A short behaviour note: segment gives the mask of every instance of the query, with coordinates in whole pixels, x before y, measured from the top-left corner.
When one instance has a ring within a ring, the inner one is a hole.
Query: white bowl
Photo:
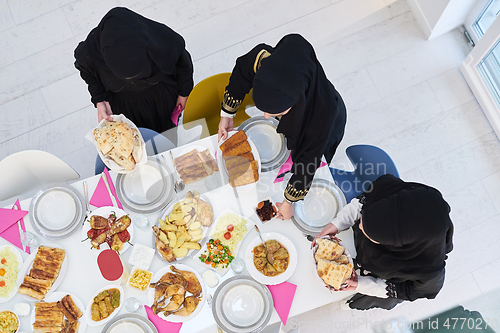
[[[107,286],[102,288],[97,291],[91,298],[87,306],[86,310],[87,324],[90,326],[98,326],[106,324],[109,321],[119,312],[123,304],[124,300],[124,292],[123,288],[119,285],[109,285]],[[91,309],[91,307],[93,303],[94,297],[98,295],[101,292],[107,289],[112,289],[115,288],[119,290],[120,292],[120,303],[118,307],[106,318],[102,320],[98,321],[96,321],[92,320]]]

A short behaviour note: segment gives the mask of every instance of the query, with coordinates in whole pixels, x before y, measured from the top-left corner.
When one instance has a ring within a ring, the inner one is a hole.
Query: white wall
[[[462,25],[465,21],[466,17],[476,2],[476,0],[408,0],[408,3],[421,27],[427,39],[431,39],[444,34]]]

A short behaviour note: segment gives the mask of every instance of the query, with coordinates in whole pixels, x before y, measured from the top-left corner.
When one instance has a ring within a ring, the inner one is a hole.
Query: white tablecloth
[[[253,221],[258,223],[262,232],[277,231],[289,238],[296,246],[299,258],[297,268],[287,282],[298,285],[289,318],[349,296],[353,292],[330,292],[320,283],[312,268],[311,261],[310,243],[290,220],[274,220],[264,225],[260,224],[252,209],[256,203],[269,196],[277,203],[283,200],[283,183],[272,184],[278,170],[262,173],[255,189],[245,193],[239,193],[237,199],[229,184],[212,191],[204,193],[211,202],[216,218],[227,206],[244,217],[251,217]],[[85,307],[98,289],[110,284],[101,275],[97,263],[97,256],[82,244],[81,230],[66,239],[55,241],[42,239],[42,244],[47,245],[57,243],[67,250],[68,267],[63,280],[56,290],[71,293],[80,299]],[[181,333],[210,332],[217,332],[215,321],[209,307],[206,302],[199,314],[193,319],[183,324]],[[154,248],[151,228],[143,229],[136,228],[133,243],[140,243]],[[149,306],[146,294],[130,288],[125,288],[125,299],[134,296]],[[354,253],[352,234],[350,230],[338,234],[349,250]],[[12,309],[16,303],[27,301],[17,293],[10,301],[0,304],[0,309]],[[217,147],[217,135],[195,142],[197,146]],[[252,239],[258,235],[252,228],[245,238],[240,248],[239,257]],[[86,179],[89,187],[89,198],[93,193],[101,176],[98,175]],[[167,264],[156,255],[149,270],[154,273]],[[30,316],[20,318],[22,332],[32,332]],[[185,263],[201,274],[208,268],[192,259]],[[333,180],[327,166],[317,170],[315,177]],[[103,325],[95,327],[87,326],[85,333],[101,332]],[[83,195],[83,180],[70,185]],[[21,201],[21,210],[29,210],[31,199]],[[158,219],[160,211],[149,215],[150,226]],[[280,319],[274,309],[269,324],[277,323]],[[127,262],[132,250],[130,249],[121,254],[123,261]],[[24,219],[27,230],[33,231],[27,214]],[[173,150],[174,154],[184,151],[187,147],[178,147]],[[225,280],[235,274],[230,270],[220,281]],[[11,244],[0,237],[0,245]],[[213,295],[216,289],[207,286],[207,290]],[[118,314],[128,313],[123,306]],[[142,307],[137,313],[147,316]],[[114,182],[118,174],[110,172]],[[133,220],[136,213],[129,212]],[[27,258],[29,254],[23,253],[23,259]],[[245,270],[242,274],[248,274]]]

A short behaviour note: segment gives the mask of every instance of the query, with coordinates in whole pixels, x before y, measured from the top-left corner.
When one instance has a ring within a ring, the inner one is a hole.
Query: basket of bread
[[[94,143],[101,159],[108,168],[119,173],[127,173],[134,170],[136,166],[147,162],[147,156],[145,143],[140,132],[133,122],[132,122],[123,115],[112,115],[113,121],[102,120],[97,127],[90,130],[85,137],[90,141]]]
[[[325,236],[325,237],[316,239],[316,244],[313,249],[313,260],[315,273],[314,275],[320,278],[329,290],[340,290],[347,286],[346,280],[350,278],[355,278],[356,274],[353,268],[353,261],[351,256],[343,244],[342,241],[335,237]]]

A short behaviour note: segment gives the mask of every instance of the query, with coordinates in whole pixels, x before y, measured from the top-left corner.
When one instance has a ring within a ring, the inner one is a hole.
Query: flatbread
[[[346,265],[344,264],[339,264],[333,261],[329,261],[321,258],[318,262],[317,270],[318,274],[323,280],[326,284],[331,286],[336,289],[340,289],[341,285],[350,277],[352,273],[353,265],[350,263]]]
[[[335,260],[341,256],[344,252],[344,248],[335,241],[321,238],[317,239],[318,246],[319,244],[315,257],[319,257],[317,258],[322,259],[331,260],[329,261]]]

